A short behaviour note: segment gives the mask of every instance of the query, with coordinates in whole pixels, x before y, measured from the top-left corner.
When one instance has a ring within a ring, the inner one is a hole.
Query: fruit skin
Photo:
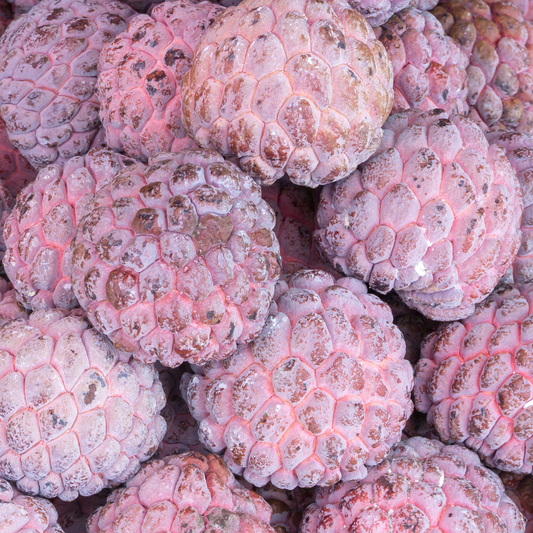
[[[273,231],[275,218],[271,208],[261,198],[259,186],[235,165],[212,150],[157,154],[143,172],[125,170],[99,191],[88,207],[88,213],[81,221],[72,245],[73,255],[72,281],[74,293],[95,327],[107,335],[122,350],[132,352],[137,359],[147,363],[159,360],[164,366],[176,367],[185,360],[197,364],[228,356],[236,349],[237,342],[248,342],[258,335],[265,321],[280,271],[279,245]]]
[[[103,134],[98,116],[99,106],[95,91],[98,57],[103,44],[110,41],[126,28],[126,20],[135,13],[130,7],[115,0],[43,0],[26,14],[14,21],[0,39],[0,116],[6,122],[9,140],[37,170],[55,162],[62,164],[72,157],[85,154],[93,146],[100,146]]]
[[[58,514],[53,504],[48,500],[25,495],[18,492],[8,481],[0,479],[0,532],[5,533],[64,533],[62,528],[58,523]]]
[[[345,177],[376,150],[382,135],[381,127],[390,111],[392,103],[392,67],[385,50],[361,15],[353,10],[342,0],[332,0],[325,3],[315,0],[245,0],[236,7],[227,8],[206,31],[195,51],[192,67],[184,77],[182,87],[183,125],[198,146],[217,149],[222,155],[238,157],[240,166],[263,184],[270,185],[287,173],[292,182],[313,188]]]
[[[522,190],[524,206],[521,225],[522,241],[516,257],[512,265],[513,279],[517,284],[529,283],[533,282],[533,135],[511,131],[495,132],[487,134],[488,139],[500,146],[506,151],[506,155],[516,173]]]
[[[447,321],[467,317],[474,311],[474,304],[487,297],[514,259],[520,244],[520,221],[523,203],[518,180],[502,149],[495,145],[489,146],[481,130],[471,121],[463,117],[450,116],[440,109],[425,113],[418,110],[409,110],[390,117],[384,127],[384,137],[377,155],[344,181],[324,187],[317,215],[319,229],[315,234],[319,246],[338,271],[362,279],[378,292],[386,293],[394,288],[405,303],[433,320]]]
[[[219,456],[211,454],[204,456],[194,451],[182,454],[169,456],[161,460],[153,460],[143,465],[140,471],[121,488],[114,491],[108,499],[108,503],[96,511],[90,518],[87,525],[87,533],[113,533],[120,529],[132,533],[139,533],[147,531],[178,531],[214,533],[275,533],[268,523],[271,516],[271,509],[265,501],[252,491],[245,489],[237,482]]]
[[[16,199],[17,193],[35,179],[37,172],[31,165],[11,143],[8,138],[7,129],[4,121],[0,119],[0,178],[12,196]]]
[[[19,193],[15,207],[5,223],[3,235],[6,241],[7,251],[3,262],[6,273],[17,291],[20,301],[27,309],[60,308],[71,309],[79,305],[72,291],[70,276],[72,253],[70,245],[78,223],[83,216],[87,205],[97,191],[112,179],[121,169],[143,166],[135,160],[116,154],[107,148],[92,149],[88,154],[70,159],[63,167],[57,163],[46,167],[39,172],[36,180]]]
[[[313,233],[316,228],[315,215],[319,197],[319,189],[312,190],[308,188],[300,187],[293,184],[285,177],[270,186],[262,186],[262,197],[272,208],[276,215],[276,221],[275,232],[280,245],[280,253],[283,264],[283,275],[289,275],[300,269],[317,269],[326,271],[338,278],[338,275],[328,262],[321,257],[313,237]]]
[[[24,492],[49,498],[57,497],[68,501],[97,493],[107,486],[122,483],[135,474],[141,462],[147,460],[156,450],[166,430],[166,423],[159,413],[165,404],[164,393],[156,370],[151,366],[132,360],[130,355],[118,352],[104,336],[96,331],[79,312],[70,313],[64,310],[53,309],[33,312],[28,320],[19,319],[0,328],[0,348],[2,355],[0,371],[0,404],[2,408],[0,423],[0,477],[16,482],[18,488]]]
[[[506,127],[515,128],[520,125],[528,106],[524,104],[521,92],[526,91],[532,98],[531,81],[524,79],[531,64],[531,58],[528,48],[533,45],[533,32],[530,24],[526,22],[519,7],[508,1],[488,2],[481,0],[449,0],[441,3],[431,12],[439,19],[448,35],[455,39],[469,58],[469,65],[467,69],[469,92],[467,101],[471,107],[470,117],[486,127],[501,121]]]
[[[366,475],[366,466],[377,464],[385,457],[391,446],[400,440],[403,427],[411,413],[412,368],[404,358],[405,345],[399,330],[393,325],[390,309],[378,297],[368,294],[363,283],[352,278],[342,278],[336,282],[330,274],[316,270],[303,270],[296,273],[287,281],[280,281],[267,323],[258,339],[224,360],[207,365],[195,375],[185,374],[182,380],[182,393],[193,415],[199,422],[200,441],[212,452],[224,452],[224,459],[229,468],[257,487],[270,482],[276,487],[289,490],[299,487],[330,485],[340,480],[360,479]]]
[[[113,41],[104,46],[100,55],[97,87],[101,104],[100,117],[106,132],[106,140],[109,147],[145,161],[151,156],[163,151],[177,152],[182,149],[198,148],[182,127],[181,116],[181,84],[184,74],[191,67],[193,51],[202,35],[217,15],[223,12],[224,8],[205,1],[199,3],[187,0],[171,0],[155,5],[150,15],[138,15],[129,20],[127,29]]]
[[[446,324],[426,338],[422,347],[422,356],[415,369],[414,399],[417,410],[427,414],[428,423],[435,427],[444,442],[460,442],[476,451],[488,465],[504,471],[527,473],[532,472],[533,431],[532,427],[533,413],[530,401],[533,397],[533,380],[530,375],[533,314],[529,311],[533,301],[533,287],[528,284],[523,286],[510,285],[498,287],[489,298],[477,306],[473,315],[463,321]]]
[[[415,437],[399,443],[383,463],[371,469],[367,477],[358,483],[340,483],[330,488],[319,489],[316,493],[316,502],[307,508],[299,533],[365,533],[369,532],[398,533],[426,532],[431,533],[457,533],[462,531],[472,533],[498,532],[503,533],[525,533],[525,519],[511,500],[504,492],[504,487],[497,474],[482,466],[478,457],[472,452],[460,446],[446,446],[437,440]]]
[[[467,115],[469,107],[466,101],[468,89],[466,70],[468,59],[455,40],[445,34],[441,24],[431,13],[413,8],[408,8],[394,15],[379,29],[380,39],[391,58],[394,74],[394,101],[392,113],[412,108],[417,108],[427,111],[437,108],[443,109],[450,114],[454,112]]]

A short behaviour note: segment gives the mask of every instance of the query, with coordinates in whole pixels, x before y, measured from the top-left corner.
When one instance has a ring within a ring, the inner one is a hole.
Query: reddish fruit
[[[386,293],[395,289],[405,303],[433,320],[449,320],[467,317],[473,312],[474,305],[487,297],[511,264],[519,248],[522,196],[517,178],[503,150],[495,145],[489,146],[480,128],[466,118],[447,115],[442,109],[424,113],[416,109],[390,116],[384,127],[385,134],[377,155],[345,180],[324,187],[317,216],[320,229],[315,234],[317,242],[338,271],[362,279],[379,292]]]

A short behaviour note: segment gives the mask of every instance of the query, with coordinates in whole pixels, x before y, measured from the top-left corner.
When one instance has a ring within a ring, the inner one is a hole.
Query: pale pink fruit
[[[463,318],[471,314],[475,304],[488,296],[514,259],[520,244],[520,220],[522,212],[522,196],[517,178],[503,150],[495,145],[490,146],[479,127],[468,119],[456,115],[449,117],[442,109],[424,113],[417,110],[409,110],[390,117],[384,127],[384,137],[377,155],[344,181],[324,187],[317,217],[320,230],[315,233],[317,243],[339,271],[368,282],[371,288],[383,293],[394,289],[408,305],[433,320],[449,320]]]
[[[266,319],[280,269],[279,245],[274,232],[275,218],[273,211],[261,197],[260,188],[248,175],[214,151],[183,151],[178,154],[162,153],[154,157],[145,169],[126,169],[99,191],[90,205],[90,212],[80,221],[73,245],[73,265],[71,277],[75,294],[96,328],[108,335],[115,344],[144,362],[159,361],[166,366],[176,367],[185,360],[197,364],[225,357],[235,351],[237,342],[248,342],[258,335]]]
[[[358,483],[340,483],[334,487],[317,490],[315,503],[308,507],[300,529],[301,533],[492,533],[525,533],[525,519],[516,506],[505,493],[503,485],[497,474],[482,466],[478,457],[472,452],[460,446],[446,446],[439,441],[417,437],[398,444],[382,464],[371,469],[367,477]]]
[[[412,411],[410,396],[412,385],[412,367],[404,358],[405,344],[400,332],[393,324],[390,308],[375,296],[368,294],[364,284],[352,278],[343,278],[337,281],[329,274],[316,270],[300,270],[287,281],[280,281],[272,311],[259,338],[223,361],[210,363],[195,375],[185,374],[182,380],[182,391],[193,416],[200,421],[200,440],[210,450],[217,453],[224,451],[224,459],[232,471],[258,487],[270,482],[279,488],[288,489],[332,484],[340,480],[360,479],[366,475],[366,467],[382,461],[392,445],[400,440],[403,427]]]
[[[294,185],[287,179],[283,178],[272,185],[262,187],[262,197],[273,209],[276,215],[276,222],[275,231],[279,241],[284,275],[291,274],[298,270],[306,268],[325,270],[334,275],[338,275],[330,264],[320,256],[313,238],[313,233],[316,228],[315,215],[320,191]]]
[[[183,373],[191,369],[188,364],[184,363],[178,367],[173,369],[168,368],[156,363],[156,367],[159,372],[159,377],[164,390],[167,402],[161,413],[167,424],[167,428],[166,433],[154,457],[157,458],[164,458],[168,456],[190,451],[194,451],[203,452],[205,449],[200,442],[198,432],[198,423],[190,413],[186,403],[181,395],[180,388],[180,384]]]
[[[165,532],[202,533],[275,533],[268,523],[271,516],[271,508],[261,497],[240,485],[219,457],[212,454],[205,456],[194,451],[151,461],[142,466],[140,471],[122,488],[115,490],[108,499],[108,503],[92,515],[87,526],[87,533],[114,533],[120,531],[131,533]]]
[[[505,0],[491,3],[480,0],[448,0],[440,3],[432,12],[441,22],[447,34],[456,40],[469,58],[468,74],[468,97],[467,102],[472,108],[469,116],[484,126],[491,126],[500,121],[507,127],[515,128],[520,125],[529,104],[524,105],[523,99],[533,98],[533,79],[527,72],[532,63],[529,47],[533,46],[533,31],[529,23],[525,21],[521,10],[511,2]],[[524,91],[528,93],[529,97],[519,95]]]
[[[526,519],[527,523],[525,533],[533,533],[533,475],[514,474],[502,472],[500,476],[506,489],[506,493],[515,503]]]
[[[376,150],[382,135],[381,127],[392,107],[392,72],[390,59],[363,17],[342,0],[332,0],[326,3],[319,0],[245,0],[236,7],[227,8],[206,31],[195,51],[191,70],[185,75],[182,86],[183,124],[198,146],[217,149],[222,155],[237,157],[241,167],[265,185],[269,185],[287,173],[293,183],[314,187],[344,178]]]
[[[24,495],[20,493],[7,481],[0,479],[0,533],[65,533],[58,523],[58,514],[53,504],[47,500]]]
[[[35,168],[39,169],[54,162],[63,163],[71,157],[85,154],[93,146],[100,145],[103,134],[98,116],[99,106],[95,92],[98,58],[102,46],[126,28],[126,20],[135,13],[130,7],[116,0],[42,0],[26,14],[13,21],[0,39],[0,115],[6,124],[9,139]]]
[[[477,306],[473,315],[463,321],[449,323],[427,337],[422,347],[422,356],[416,367],[414,394],[416,408],[427,415],[429,424],[435,427],[444,442],[463,443],[476,451],[490,465],[505,471],[528,473],[533,471],[533,380],[531,376],[533,329],[532,324],[533,286],[529,284],[521,286],[501,286],[486,300]]]
[[[145,167],[135,160],[116,154],[108,149],[101,148],[91,150],[87,155],[72,158],[63,166],[56,163],[40,170],[36,180],[19,193],[15,207],[5,223],[3,234],[8,248],[3,263],[7,275],[12,282],[22,304],[29,309],[57,307],[68,309],[77,307],[78,303],[71,288],[70,276],[72,253],[70,245],[78,223],[85,213],[86,206],[96,192],[124,168]]]
[[[417,108],[427,111],[437,108],[443,109],[449,113],[456,112],[467,115],[469,108],[466,99],[468,90],[466,70],[468,59],[454,39],[445,35],[441,24],[431,13],[411,8],[394,15],[379,29],[380,39],[391,58],[394,72],[394,96],[393,113],[410,108]]]
[[[509,131],[499,132],[497,131],[487,135],[490,140],[503,148],[519,180],[523,196],[524,207],[521,224],[522,240],[518,253],[512,264],[513,281],[520,284],[533,282],[533,135]]]
[[[94,330],[80,313],[70,314],[62,309],[34,311],[28,320],[19,319],[0,327],[0,477],[16,482],[18,488],[26,493],[69,500],[98,493],[107,486],[122,483],[135,474],[141,463],[153,455],[165,433],[166,423],[159,413],[165,404],[164,392],[154,367],[132,360],[129,354],[119,353],[103,335]]]
[[[181,120],[181,83],[184,75],[190,69],[194,49],[207,28],[224,8],[205,1],[199,3],[191,0],[169,0],[155,6],[150,15],[139,15],[130,19],[127,29],[112,42],[105,45],[100,55],[97,87],[101,104],[100,117],[106,132],[107,145],[113,149],[146,161],[148,157],[163,151],[177,152],[182,149],[197,147],[183,128]]]
[[[20,190],[27,186],[31,182],[35,179],[37,172],[31,165],[22,155],[19,150],[14,147],[9,140],[6,127],[4,121],[0,119],[0,178],[12,196],[15,198]]]

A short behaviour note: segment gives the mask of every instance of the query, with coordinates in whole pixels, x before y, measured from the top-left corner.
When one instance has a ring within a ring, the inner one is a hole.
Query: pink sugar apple
[[[79,306],[72,290],[70,276],[72,253],[70,245],[78,223],[84,215],[86,206],[96,192],[113,178],[122,169],[144,165],[115,153],[108,149],[100,148],[91,150],[86,155],[72,158],[63,167],[56,163],[40,170],[36,180],[19,193],[15,207],[5,223],[3,232],[7,248],[3,263],[7,275],[12,282],[23,305],[29,309],[39,309],[55,307],[69,309]]]
[[[52,503],[47,500],[24,495],[20,493],[7,481],[0,479],[0,533],[69,533],[64,531],[58,523],[58,514]]]
[[[34,495],[69,500],[97,493],[107,486],[122,483],[135,474],[141,464],[154,454],[166,430],[166,423],[159,413],[166,402],[157,371],[153,367],[133,360],[129,354],[119,353],[105,337],[90,326],[87,320],[78,313],[70,314],[64,310],[54,309],[33,312],[28,320],[20,319],[6,324],[0,330],[0,478],[15,481],[19,490]]]
[[[125,169],[97,193],[88,208],[89,212],[80,222],[72,245],[73,261],[71,276],[75,295],[96,328],[106,334],[122,350],[132,352],[137,359],[149,363],[157,361],[174,368],[186,360],[198,364],[228,356],[236,349],[237,342],[248,342],[259,334],[265,322],[280,270],[279,245],[274,232],[275,218],[273,211],[261,197],[259,186],[235,165],[211,150],[197,151],[183,151],[178,154],[162,153],[154,157],[146,168]]]
[[[186,403],[180,393],[180,384],[183,373],[191,369],[186,362],[176,368],[168,368],[156,363],[160,378],[167,401],[166,405],[161,412],[161,416],[165,419],[167,426],[166,432],[154,457],[159,458],[191,451],[204,452],[205,450],[199,440],[198,423],[190,413]]]
[[[308,507],[303,519],[300,533],[499,533],[525,533],[525,519],[516,506],[505,493],[503,485],[497,474],[482,466],[478,457],[472,452],[460,446],[446,446],[439,441],[419,437],[409,439],[397,445],[384,462],[370,470],[366,478],[359,482],[341,483],[329,488],[317,490],[315,503]]]
[[[101,48],[126,28],[126,20],[135,13],[130,7],[116,0],[42,0],[26,14],[14,21],[0,39],[0,115],[6,124],[9,139],[37,170],[54,162],[63,163],[72,157],[85,154],[91,147],[100,145],[103,135],[98,114],[99,106],[95,91],[98,59]]]
[[[468,81],[468,103],[471,107],[470,117],[484,126],[491,126],[500,121],[507,127],[514,128],[520,126],[527,130],[533,127],[533,122],[528,111],[530,105],[529,100],[533,100],[533,74],[527,74],[532,62],[529,48],[533,47],[533,31],[530,24],[524,20],[522,11],[510,1],[486,2],[482,0],[447,0],[440,3],[432,12],[440,21],[446,33],[456,40],[469,58],[469,64],[467,69]]]
[[[382,135],[381,127],[392,107],[392,71],[390,59],[363,17],[342,0],[245,0],[236,7],[227,8],[206,31],[195,51],[192,66],[182,81],[183,126],[199,146],[218,150],[222,155],[237,157],[242,168],[266,186],[287,174],[293,183],[314,187],[344,178],[376,150]]]
[[[97,86],[101,103],[100,116],[106,132],[107,145],[113,149],[144,160],[162,151],[176,151],[197,146],[187,135],[181,121],[181,83],[184,75],[191,67],[193,51],[204,32],[224,8],[205,1],[199,3],[191,0],[169,0],[155,6],[150,15],[139,15],[130,19],[127,29],[112,42],[105,45],[100,56]]]
[[[435,428],[443,442],[463,443],[477,452],[489,465],[504,471],[526,473],[533,472],[533,379],[531,371],[533,363],[533,285],[528,284],[520,286],[509,285],[500,287],[486,300],[477,306],[473,315],[460,322],[450,322],[428,336],[422,345],[421,356],[415,371],[414,399],[417,410],[427,414],[428,422]]]
[[[533,282],[533,135],[509,131],[501,132],[497,131],[487,135],[489,139],[505,150],[507,157],[516,173],[522,190],[524,207],[521,225],[522,241],[517,255],[512,264],[513,279],[517,284],[529,283]]]
[[[336,276],[335,270],[323,259],[319,253],[313,238],[313,232],[316,228],[315,214],[320,191],[294,185],[287,179],[281,179],[271,186],[262,186],[262,197],[273,209],[276,215],[276,223],[275,230],[280,246],[280,254],[282,259],[284,275],[289,275],[300,269],[318,269],[327,271]]]
[[[315,234],[318,245],[339,271],[368,282],[370,287],[384,294],[395,289],[405,303],[433,320],[450,320],[468,317],[473,311],[474,305],[487,297],[511,264],[520,246],[520,222],[522,211],[522,196],[517,178],[503,150],[496,145],[489,146],[481,130],[471,121],[458,115],[449,117],[442,109],[424,113],[417,110],[409,110],[390,117],[384,126],[385,134],[377,154],[360,169],[343,181],[324,187],[317,216],[320,229]]]
[[[391,17],[380,29],[380,39],[391,58],[394,72],[394,96],[393,113],[410,108],[417,108],[427,111],[436,108],[444,109],[448,113],[468,114],[469,107],[466,101],[468,86],[466,70],[468,59],[455,40],[445,34],[441,24],[430,12],[408,8]]]
[[[271,510],[268,504],[258,495],[240,485],[219,457],[212,454],[205,456],[194,451],[151,461],[142,466],[140,471],[121,488],[114,491],[108,499],[107,504],[96,511],[88,521],[87,533],[115,533],[119,531],[131,533],[159,532],[186,533],[276,533],[269,525]]]
[[[37,172],[31,165],[22,155],[19,150],[14,147],[9,140],[5,123],[0,118],[0,179],[7,188],[11,195],[16,199],[17,193],[35,179]]]
[[[343,278],[337,281],[330,274],[316,270],[302,270],[279,284],[272,311],[259,338],[249,345],[243,345],[227,359],[194,369],[197,374],[185,374],[182,380],[182,393],[199,425],[200,441],[211,451],[223,454],[228,467],[254,485],[261,486],[269,482],[281,489],[333,484],[340,480],[360,479],[366,475],[367,467],[383,460],[392,445],[400,440],[403,427],[411,413],[412,367],[404,358],[405,344],[400,332],[393,324],[390,309],[378,297],[368,294],[364,284],[352,278]]]

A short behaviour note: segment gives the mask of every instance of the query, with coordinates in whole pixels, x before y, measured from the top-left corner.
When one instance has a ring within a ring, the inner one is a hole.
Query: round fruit
[[[293,183],[314,187],[344,178],[376,150],[382,135],[381,127],[392,107],[392,70],[388,55],[363,17],[342,0],[323,2],[319,0],[245,0],[236,7],[230,7],[208,28],[195,51],[192,67],[184,77],[182,87],[184,127],[199,146],[218,150],[222,155],[237,157],[242,168],[267,186],[287,173]]]
[[[289,489],[333,484],[340,480],[360,479],[366,475],[366,466],[381,463],[392,445],[400,440],[403,428],[411,412],[412,367],[404,358],[405,344],[399,330],[393,325],[390,309],[378,297],[368,294],[364,284],[352,278],[342,278],[336,282],[330,274],[316,270],[302,270],[278,285],[272,311],[259,338],[250,345],[243,346],[226,360],[195,369],[196,375],[184,374],[181,389],[193,416],[199,421],[200,441],[210,450],[217,453],[225,451],[224,458],[230,469],[258,487],[270,482],[278,488]]]
[[[473,315],[461,322],[449,323],[427,337],[422,347],[421,359],[416,365],[414,395],[416,408],[427,415],[429,423],[435,427],[444,442],[464,443],[476,451],[490,465],[505,471],[529,473],[533,471],[533,380],[530,369],[533,362],[533,315],[530,310],[533,303],[533,287],[528,284],[521,286],[501,286],[486,300],[477,306]]]
[[[465,114],[470,110],[466,100],[468,89],[466,69],[469,60],[454,39],[445,35],[441,24],[430,12],[409,8],[394,15],[379,29],[380,39],[391,58],[394,72],[394,96],[393,113],[410,108],[417,108],[427,111],[437,108],[443,109],[450,114],[454,112]]]
[[[525,22],[522,11],[510,1],[456,0],[444,0],[431,12],[439,19],[447,34],[456,40],[469,58],[468,74],[468,104],[473,107],[469,116],[484,126],[491,126],[500,121],[507,127],[515,128],[521,125],[527,130],[533,127],[533,123],[529,123],[527,110],[530,104],[526,102],[533,99],[533,78],[527,73],[532,61],[529,50],[533,45],[533,32],[529,23]]]
[[[136,161],[119,155],[104,147],[89,151],[87,155],[74,157],[63,166],[56,163],[39,171],[36,180],[19,193],[15,207],[5,223],[3,233],[7,248],[3,263],[7,275],[12,282],[23,305],[28,309],[38,309],[56,307],[71,309],[79,305],[72,291],[70,276],[72,256],[70,245],[78,223],[83,216],[87,205],[97,191],[112,179],[122,168],[143,166]]]
[[[184,75],[191,67],[193,51],[207,28],[224,8],[205,1],[199,3],[187,0],[170,0],[154,6],[150,15],[137,15],[129,21],[127,29],[112,42],[105,45],[100,55],[98,80],[97,85],[101,103],[100,116],[106,132],[107,145],[113,149],[144,160],[162,151],[177,152],[182,149],[197,147],[185,132],[181,120],[181,83]]]
[[[75,294],[94,326],[107,335],[121,349],[148,363],[158,360],[166,366],[175,367],[185,361],[202,364],[212,359],[223,358],[235,351],[237,342],[245,343],[258,335],[265,321],[280,271],[279,246],[274,232],[275,218],[271,208],[261,198],[260,187],[235,165],[212,150],[183,151],[178,154],[162,153],[153,158],[148,167],[126,169],[97,193],[80,223],[72,246],[73,262],[71,277]]]
[[[0,479],[0,533],[64,533],[62,528],[58,523],[58,513],[51,502],[47,500],[21,494],[11,486],[9,482]]]
[[[159,414],[165,403],[163,390],[154,367],[131,360],[131,355],[118,352],[104,336],[91,328],[87,320],[78,314],[70,314],[62,309],[35,311],[28,320],[20,319],[9,323],[0,329],[0,478],[15,481],[20,490],[29,494],[72,500],[97,493],[110,484],[123,483],[137,471],[141,462],[147,460],[156,450],[165,433],[166,423]]]
[[[316,502],[307,508],[300,529],[300,533],[335,533],[340,532],[361,533],[434,533],[484,533],[488,532],[511,533],[525,533],[525,519],[516,506],[505,494],[503,485],[497,474],[483,467],[474,453],[460,446],[446,446],[439,441],[417,437],[398,444],[382,464],[371,469],[367,477],[358,483],[340,483],[331,488],[320,489],[316,494]]]
[[[354,276],[369,283],[370,287],[382,293],[395,289],[408,305],[433,320],[451,320],[467,317],[473,312],[475,304],[486,298],[512,263],[520,244],[520,222],[522,211],[522,197],[518,180],[502,149],[495,145],[490,146],[478,126],[466,118],[448,115],[440,109],[425,113],[416,110],[410,110],[390,117],[384,126],[385,134],[377,155],[344,181],[324,187],[317,216],[320,229],[315,234],[318,244],[339,272]]]
[[[0,39],[0,115],[6,124],[9,139],[35,168],[39,169],[53,162],[63,163],[74,156],[85,154],[93,146],[101,145],[103,134],[98,116],[99,106],[95,92],[98,58],[103,44],[110,41],[126,28],[126,20],[135,13],[127,5],[115,0],[42,0],[26,14],[13,21]]]
[[[269,525],[271,510],[267,503],[258,495],[242,487],[236,480],[219,457],[211,454],[206,457],[196,452],[190,452],[151,461],[142,466],[140,471],[122,488],[118,489],[111,494],[106,505],[97,510],[90,518],[87,525],[87,533],[110,533],[118,531],[136,533],[156,531],[222,533],[276,533]]]

